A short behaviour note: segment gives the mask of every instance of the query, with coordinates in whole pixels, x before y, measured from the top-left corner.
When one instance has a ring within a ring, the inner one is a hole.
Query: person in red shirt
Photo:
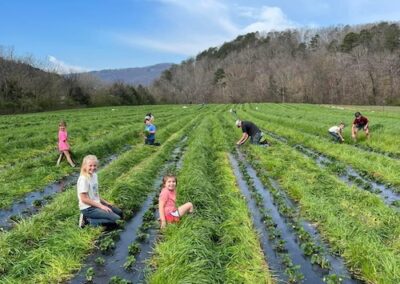
[[[177,208],[176,205],[176,192],[177,178],[173,175],[167,175],[163,177],[162,186],[162,190],[159,197],[159,212],[161,224],[161,228],[165,228],[167,222],[170,223],[178,222],[181,216],[185,215],[187,213],[193,213],[193,205],[190,201],[181,206]]]
[[[369,136],[369,131],[368,124],[369,126],[369,121],[366,117],[362,116],[360,112],[356,112],[355,114],[355,118],[353,122],[352,129],[352,137],[355,142],[356,140],[357,132],[360,130],[364,130],[368,140]]]

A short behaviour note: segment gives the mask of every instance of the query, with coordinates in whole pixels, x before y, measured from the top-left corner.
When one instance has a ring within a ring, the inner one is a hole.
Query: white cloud
[[[208,38],[201,38],[201,36],[186,39],[170,40],[161,41],[163,40],[156,40],[148,38],[137,36],[121,35],[117,35],[118,40],[124,43],[133,47],[142,47],[160,51],[175,54],[188,56],[192,56],[209,47],[215,45],[216,39]]]
[[[240,31],[230,17],[230,7],[222,1],[216,0],[158,0],[165,4],[169,4],[173,8],[174,18],[177,21],[181,21],[184,19],[189,20],[188,25],[193,24],[195,25],[199,24],[206,28],[212,26],[214,30],[221,31],[232,34],[235,34]]]
[[[257,13],[260,9],[254,7],[238,5],[237,4],[233,6],[234,11],[235,11],[234,13],[241,17],[255,19],[257,18]]]
[[[49,55],[48,58],[50,65],[47,69],[50,71],[54,71],[59,74],[77,73],[90,71],[90,69],[88,68],[68,64],[62,61],[51,55]]]
[[[289,29],[297,27],[295,23],[289,20],[279,7],[275,7],[263,6],[259,14],[255,14],[254,10],[252,11],[248,10],[252,18],[256,19],[256,21],[248,25],[242,29],[242,33],[246,33],[258,31],[266,31],[266,32],[274,30],[282,30]]]
[[[261,31],[282,30],[296,27],[295,23],[289,20],[279,7],[270,7],[268,6],[256,7],[233,5],[227,1],[221,0],[155,0],[165,6],[162,7],[166,16],[173,24],[177,24],[175,28],[171,28],[167,34],[160,34],[155,31],[153,35],[127,34],[115,34],[113,38],[122,43],[134,47],[142,47],[174,54],[189,56],[195,55],[199,52],[212,46],[217,46],[222,44],[223,42],[232,40],[239,35],[257,31]]]

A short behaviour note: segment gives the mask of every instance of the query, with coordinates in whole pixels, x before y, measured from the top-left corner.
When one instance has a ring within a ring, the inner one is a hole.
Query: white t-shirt
[[[80,175],[78,179],[77,186],[77,191],[79,202],[79,210],[83,210],[92,206],[87,204],[81,201],[80,193],[88,193],[89,198],[94,201],[98,203],[102,203],[100,201],[100,197],[98,191],[98,180],[97,175],[98,174],[94,173],[93,174],[90,178]]]
[[[329,128],[329,132],[339,133],[340,131],[340,127],[336,126],[331,126],[333,127]]]

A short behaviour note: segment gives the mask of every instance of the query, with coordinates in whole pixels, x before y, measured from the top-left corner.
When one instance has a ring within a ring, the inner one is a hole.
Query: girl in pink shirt
[[[67,159],[68,163],[73,167],[75,167],[75,163],[72,160],[70,153],[70,147],[68,143],[68,136],[66,128],[66,122],[62,120],[59,124],[58,141],[58,147],[60,154],[60,155],[57,162],[58,167],[64,155]]]
[[[167,222],[169,223],[178,222],[181,216],[185,215],[187,212],[192,213],[193,211],[193,204],[190,202],[188,202],[178,208],[176,206],[176,192],[177,178],[172,175],[168,175],[163,177],[162,186],[163,187],[159,197],[159,212],[161,224],[161,228],[165,228]]]

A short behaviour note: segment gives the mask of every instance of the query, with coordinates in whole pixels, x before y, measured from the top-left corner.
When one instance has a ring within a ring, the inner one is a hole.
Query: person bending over
[[[260,130],[255,124],[249,121],[244,121],[238,120],[237,119],[236,124],[237,127],[242,129],[242,136],[236,144],[240,146],[241,145],[245,143],[249,138],[250,136],[250,142],[251,144],[264,145],[268,145],[268,143],[265,139],[262,132]]]
[[[357,138],[357,132],[361,130],[364,130],[368,140],[369,136],[369,119],[364,116],[362,116],[360,112],[356,112],[355,114],[355,118],[353,122],[352,129],[352,137],[355,142]]]
[[[345,126],[345,125],[342,121],[337,127],[336,125],[329,128],[329,133],[336,141],[340,143],[344,142],[344,140],[342,132]]]

